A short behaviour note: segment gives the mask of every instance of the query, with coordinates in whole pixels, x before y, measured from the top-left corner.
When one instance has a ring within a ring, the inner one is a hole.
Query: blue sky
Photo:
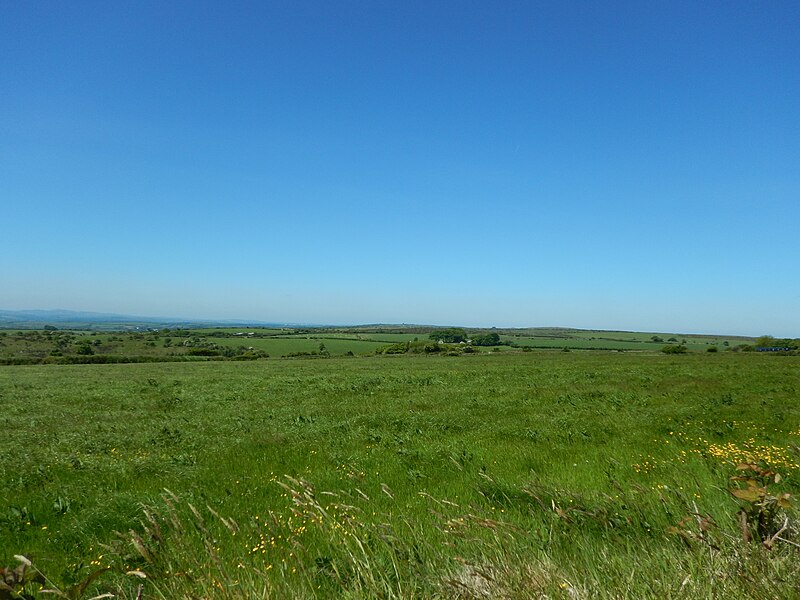
[[[547,326],[800,336],[800,64],[799,7],[795,2],[289,2],[145,2],[3,3],[0,7],[0,309],[59,308],[145,315],[319,323],[393,322],[501,326]]]

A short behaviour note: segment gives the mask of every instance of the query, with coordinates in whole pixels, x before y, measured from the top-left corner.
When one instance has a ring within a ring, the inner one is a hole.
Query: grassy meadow
[[[51,330],[0,330],[0,365],[45,364],[82,364],[214,360],[255,360],[267,358],[358,356],[380,353],[389,345],[434,343],[438,330],[427,327],[405,326],[367,326],[347,328],[272,328],[146,329],[139,331]],[[511,329],[473,330],[466,336],[479,336],[490,332],[497,334],[497,346],[473,345],[467,349],[472,352],[545,349],[606,350],[642,352],[658,351],[668,344],[680,344],[689,351],[703,351],[711,349],[722,351],[737,349],[753,342],[752,338],[719,337],[695,335],[597,331],[553,328],[534,328],[530,329]],[[441,347],[434,350],[463,352],[464,347]]]
[[[511,351],[457,356],[384,356],[232,362],[173,362],[138,364],[6,366],[0,369],[4,432],[0,445],[0,565],[16,566],[15,554],[27,556],[50,581],[27,586],[34,598],[41,584],[85,599],[107,592],[123,598],[443,597],[661,598],[800,597],[797,514],[780,495],[797,491],[800,474],[800,358],[749,353],[690,353],[679,357],[655,353]],[[767,464],[783,476],[757,498],[728,491],[750,485],[732,479],[740,462]],[[750,529],[764,520],[751,542],[744,542],[739,508],[750,510]]]

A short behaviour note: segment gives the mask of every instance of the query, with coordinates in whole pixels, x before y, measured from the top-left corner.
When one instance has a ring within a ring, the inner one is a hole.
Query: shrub
[[[660,351],[666,354],[683,354],[687,352],[687,348],[682,345],[678,345],[673,344],[669,345],[665,345]]]
[[[393,344],[379,348],[376,352],[383,354],[403,354],[409,351],[409,347],[408,343],[401,343],[403,342]]]
[[[266,352],[251,350],[246,351],[233,357],[233,360],[243,361],[246,360],[256,360],[260,358],[266,358],[269,356]]]
[[[442,329],[434,332],[429,335],[429,339],[439,341],[439,340],[446,343],[459,343],[467,340],[467,335],[463,329],[455,328],[449,328],[447,329]]]
[[[77,348],[76,353],[80,355],[93,355],[94,351],[88,342],[82,343]]]
[[[221,354],[218,350],[210,348],[191,348],[185,353],[189,356],[217,356]]]
[[[488,334],[476,335],[472,337],[472,343],[477,346],[496,346],[500,344],[500,338],[499,334],[495,333],[490,333]]]

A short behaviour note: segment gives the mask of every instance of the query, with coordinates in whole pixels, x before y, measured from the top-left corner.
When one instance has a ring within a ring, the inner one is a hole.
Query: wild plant
[[[779,484],[782,480],[781,475],[757,463],[740,463],[736,469],[744,474],[731,477],[732,481],[744,484],[744,487],[736,487],[729,490],[734,497],[743,502],[738,512],[742,536],[744,542],[756,541],[762,543],[765,548],[771,549],[776,540],[786,541],[779,536],[788,528],[789,520],[784,511],[792,507],[791,494],[784,492],[775,492],[770,486]],[[782,516],[783,523],[779,524]]]
[[[27,556],[15,555],[20,564],[13,568],[0,568],[0,600],[33,600],[39,595],[45,594],[68,600],[80,600],[86,597],[85,595],[91,584],[109,569],[104,568],[93,571],[77,583],[61,589],[33,564]],[[93,596],[88,600],[97,600],[113,597],[112,593],[105,593]]]

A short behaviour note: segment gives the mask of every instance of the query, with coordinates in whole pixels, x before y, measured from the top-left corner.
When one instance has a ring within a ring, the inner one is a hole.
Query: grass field
[[[85,590],[85,597],[108,591],[133,599],[141,583],[146,597],[621,597],[799,597],[796,509],[788,508],[789,524],[771,550],[743,541],[737,510],[749,504],[730,495],[737,462],[765,461],[783,476],[774,494],[796,490],[800,470],[797,446],[800,441],[800,358],[752,354],[568,353],[542,351],[461,356],[389,356],[298,361],[12,366],[0,368],[4,434],[0,442],[0,564],[13,565],[22,553],[65,591],[101,567],[112,567]],[[784,512],[779,510],[769,532],[774,533]]]
[[[316,355],[325,357],[373,354],[388,345],[401,343],[428,342],[437,335],[436,329],[405,326],[392,327],[316,328],[307,329],[229,328],[150,330],[131,332],[0,330],[0,364],[78,363],[204,360],[248,360]],[[594,331],[550,328],[535,329],[473,330],[468,335],[477,335],[491,331],[498,333],[501,345],[496,347],[476,346],[468,348],[473,352],[512,351],[553,348],[583,350],[658,351],[666,344],[681,344],[690,351],[731,350],[754,341],[750,338],[717,337],[692,335]],[[449,349],[461,352],[464,347]]]

